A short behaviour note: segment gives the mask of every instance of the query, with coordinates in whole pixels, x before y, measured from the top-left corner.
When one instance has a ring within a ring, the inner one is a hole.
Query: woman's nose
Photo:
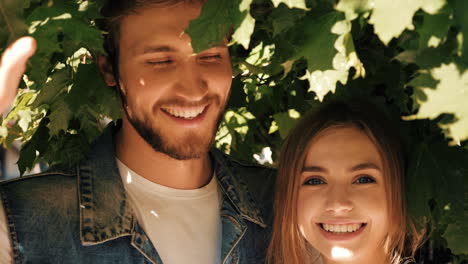
[[[349,191],[346,188],[342,187],[332,187],[329,191],[326,196],[326,209],[327,211],[331,211],[336,213],[340,213],[347,212],[352,210],[354,206],[353,205],[352,198]]]

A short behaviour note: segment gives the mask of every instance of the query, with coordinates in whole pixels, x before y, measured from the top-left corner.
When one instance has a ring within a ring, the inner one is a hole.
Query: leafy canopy
[[[276,160],[281,144],[296,120],[308,110],[333,97],[348,98],[365,97],[377,102],[399,120],[400,130],[407,142],[409,161],[406,189],[409,211],[419,225],[427,227],[435,246],[451,248],[452,260],[462,260],[468,253],[467,231],[468,199],[468,156],[467,152],[468,124],[468,83],[468,2],[463,0],[208,0],[199,18],[192,21],[186,31],[192,38],[192,45],[196,53],[220,42],[223,38],[231,37],[230,49],[235,72],[230,100],[216,139],[216,146],[240,160],[253,161],[265,147],[271,149],[272,159]],[[24,142],[18,166],[23,173],[37,162],[67,166],[75,164],[86,155],[91,143],[102,131],[104,119],[117,120],[121,114],[117,92],[105,85],[95,63],[96,54],[103,53],[102,32],[95,27],[103,1],[75,0],[30,0],[24,1],[0,0],[0,49],[27,32],[38,40],[38,52],[31,60],[15,105],[3,119],[0,134],[3,145],[9,147],[15,139]]]

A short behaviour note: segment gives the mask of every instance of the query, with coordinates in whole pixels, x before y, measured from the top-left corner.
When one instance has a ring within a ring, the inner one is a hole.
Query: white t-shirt
[[[221,195],[218,183],[214,175],[209,184],[201,188],[192,190],[182,190],[169,188],[152,182],[135,173],[116,158],[126,192],[129,198],[138,221],[153,244],[165,264],[193,263],[195,264],[221,263],[221,221],[220,217]],[[13,252],[3,205],[0,199],[0,264],[13,263]]]
[[[208,185],[198,189],[186,190],[174,189],[154,183],[137,174],[117,159],[117,162],[124,186],[139,224],[140,224],[158,252],[163,262],[167,264],[182,264],[191,263],[198,264],[221,263],[221,220],[220,215],[221,195],[218,183],[214,175]]]

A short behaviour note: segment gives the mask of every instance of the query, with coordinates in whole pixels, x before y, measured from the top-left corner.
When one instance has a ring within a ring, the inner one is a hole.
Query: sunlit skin
[[[213,173],[207,150],[217,128],[217,120],[222,112],[228,97],[232,80],[232,70],[227,46],[217,46],[195,55],[190,44],[191,40],[189,36],[183,33],[191,20],[199,16],[202,6],[196,4],[182,3],[173,6],[144,8],[137,13],[124,18],[120,28],[119,68],[120,76],[119,85],[128,103],[127,112],[131,117],[143,120],[152,130],[157,130],[166,144],[184,153],[199,152],[200,158],[185,160],[179,160],[154,150],[136,131],[126,116],[123,117],[122,128],[118,134],[116,152],[119,159],[134,171],[153,182],[177,189],[191,189],[198,188],[208,183]],[[181,111],[204,109],[203,118],[189,120],[177,119],[167,113],[166,108]],[[108,85],[114,86],[116,82],[105,59],[101,56],[100,67]]]
[[[328,128],[313,139],[308,150],[301,178],[301,185],[298,196],[298,220],[299,228],[308,242],[321,253],[324,263],[371,264],[386,263],[386,254],[383,248],[383,242],[386,236],[389,224],[387,206],[387,200],[384,187],[384,177],[382,169],[382,159],[377,148],[366,134],[357,128],[352,126]],[[330,233],[323,230],[320,224],[355,224],[357,223],[366,223],[362,228],[354,233],[344,233],[349,237],[344,239],[336,234],[332,238],[326,236]]]
[[[9,46],[2,55],[0,66],[0,113],[3,113],[6,109],[10,107],[13,102],[17,92],[17,88],[20,82],[22,76],[26,68],[26,64],[28,60],[36,51],[36,41],[31,37],[22,37]]]

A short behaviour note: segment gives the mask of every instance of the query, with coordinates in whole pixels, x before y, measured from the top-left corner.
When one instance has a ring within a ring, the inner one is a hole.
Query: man
[[[110,126],[97,141],[89,157],[75,168],[50,172],[0,184],[0,189],[5,210],[4,228],[11,241],[9,254],[14,263],[254,263],[263,263],[269,235],[268,227],[271,217],[271,199],[273,171],[263,168],[239,164],[217,150],[210,147],[229,95],[232,77],[230,59],[226,45],[215,46],[198,54],[193,54],[189,36],[183,33],[190,20],[199,16],[203,1],[157,0],[114,1],[103,10],[110,35],[107,44],[110,57],[99,57],[98,62],[107,85],[117,87],[121,96],[124,115],[120,126]],[[34,50],[34,42],[26,38],[29,48],[13,62],[14,67],[3,65],[1,71],[17,72],[1,79],[6,88],[16,87],[25,63]]]

